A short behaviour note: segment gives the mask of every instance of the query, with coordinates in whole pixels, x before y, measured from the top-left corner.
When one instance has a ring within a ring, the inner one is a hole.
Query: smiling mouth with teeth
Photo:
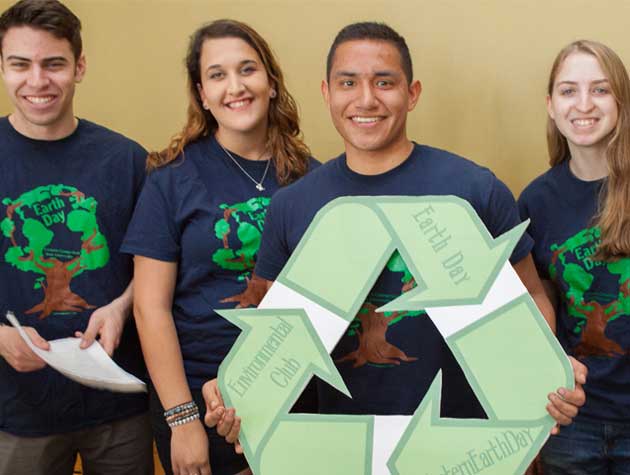
[[[228,103],[227,106],[229,108],[233,108],[231,109],[238,108],[248,105],[251,101],[251,99],[244,99],[246,100],[242,100]]]
[[[353,118],[352,116],[352,121],[359,123],[373,123],[378,121],[381,119],[378,117],[360,117],[354,116]]]
[[[597,120],[598,119],[576,119],[572,120],[572,123],[577,126],[589,126],[594,124]]]
[[[25,98],[30,102],[34,104],[45,104],[51,102],[54,98],[54,96],[43,96],[45,97],[37,96],[26,96]]]

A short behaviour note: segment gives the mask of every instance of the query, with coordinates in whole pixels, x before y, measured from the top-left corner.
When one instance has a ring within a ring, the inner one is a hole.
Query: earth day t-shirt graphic
[[[21,271],[35,274],[33,286],[33,292],[42,292],[42,301],[29,309],[21,309],[27,314],[39,313],[39,320],[48,317],[53,313],[66,312],[78,312],[96,307],[71,290],[71,280],[82,273],[104,267],[109,261],[110,256],[106,237],[100,232],[96,217],[98,202],[74,187],[61,184],[53,184],[38,187],[25,192],[15,199],[6,196],[1,202],[6,206],[6,216],[0,222],[2,233],[11,243],[4,256],[5,261]]]
[[[627,318],[630,313],[630,258],[622,258],[612,262],[607,262],[593,259],[601,240],[601,231],[599,227],[589,227],[570,237],[562,243],[551,245],[550,249],[552,253],[549,274],[552,280],[558,282],[568,302],[568,313],[574,320],[574,325],[569,330],[580,340],[573,349],[573,353],[577,358],[590,357],[620,357],[628,353],[613,336],[607,332],[608,325],[619,318]],[[596,274],[602,274],[603,281],[618,282],[617,286],[610,288],[610,292],[597,291],[591,287],[596,278]]]
[[[267,208],[270,202],[270,197],[261,196],[251,198],[243,202],[232,204],[221,204],[220,207],[223,211],[223,217],[214,224],[214,234],[222,243],[222,247],[216,250],[212,255],[213,262],[223,269],[228,270],[239,271],[238,280],[243,281],[250,276],[255,264],[255,260],[259,247]],[[237,243],[238,247],[232,245]]]

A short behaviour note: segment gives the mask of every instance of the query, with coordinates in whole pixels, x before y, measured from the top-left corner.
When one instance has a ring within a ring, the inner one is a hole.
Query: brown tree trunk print
[[[574,352],[575,357],[579,358],[591,356],[602,356],[611,357],[624,355],[625,351],[619,344],[608,338],[605,334],[606,326],[610,318],[616,314],[613,311],[607,314],[606,310],[612,305],[616,304],[616,301],[604,307],[598,303],[594,301],[579,306],[580,311],[586,318],[586,323],[582,331],[582,337],[580,343],[575,347]],[[575,305],[574,299],[571,299],[571,306]],[[593,310],[588,310],[589,306]]]
[[[258,307],[267,292],[267,280],[263,279],[255,274],[252,274],[251,278],[246,278],[246,288],[242,293],[232,296],[224,298],[219,302],[224,303],[236,302],[236,308],[247,308],[251,306]]]
[[[58,259],[46,259],[46,264],[52,264],[52,267],[38,266],[45,272],[46,280],[42,285],[44,292],[44,300],[24,313],[29,314],[43,312],[37,317],[41,320],[49,316],[52,312],[59,311],[81,311],[85,309],[96,308],[74,293],[70,288],[70,282],[76,271],[70,271],[66,262],[59,261]]]
[[[224,218],[223,218],[228,225],[228,229],[226,233],[223,235],[223,240],[222,238],[224,250],[225,249],[229,249],[228,237],[231,232],[231,227],[229,223],[230,218],[233,213],[235,210],[231,208],[228,208],[224,210]]]
[[[353,367],[355,368],[363,366],[368,363],[400,365],[400,361],[410,362],[418,359],[415,357],[409,357],[401,350],[386,340],[386,334],[389,323],[400,315],[398,311],[387,317],[376,312],[376,306],[370,303],[365,303],[359,316],[361,327],[356,329],[359,343],[359,347],[354,351],[335,361],[338,363],[348,361],[354,361]]]
[[[83,269],[80,263],[80,255],[69,261],[64,262],[54,258],[42,259],[34,264],[45,273],[46,279],[42,284],[44,291],[44,300],[24,313],[29,314],[43,312],[37,317],[41,320],[46,318],[52,313],[56,311],[82,311],[85,309],[97,308],[90,304],[70,289],[70,283],[72,279],[77,273]],[[92,235],[82,244],[82,249],[88,253],[101,249],[103,245],[97,246],[92,245],[92,241],[97,234],[95,230]],[[29,258],[34,258],[32,251]]]

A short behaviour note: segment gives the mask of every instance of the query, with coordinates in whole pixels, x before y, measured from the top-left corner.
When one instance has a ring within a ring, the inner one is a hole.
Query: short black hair
[[[384,23],[372,22],[358,22],[346,26],[339,31],[332,44],[328,53],[326,68],[326,76],[329,81],[335,54],[338,47],[343,43],[356,40],[365,40],[384,41],[392,43],[399,51],[402,68],[409,84],[413,81],[413,67],[409,49],[404,38],[388,25]]]
[[[0,18],[0,57],[2,53],[2,44],[5,34],[10,28],[26,26],[46,31],[60,39],[65,39],[70,43],[75,59],[79,58],[82,52],[81,23],[78,17],[67,7],[57,0],[21,0],[3,12]]]

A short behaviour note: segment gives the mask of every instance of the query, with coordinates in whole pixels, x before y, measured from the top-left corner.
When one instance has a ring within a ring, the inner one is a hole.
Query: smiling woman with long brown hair
[[[538,271],[557,304],[557,335],[566,352],[582,361],[589,369],[585,404],[572,424],[550,438],[541,453],[545,475],[566,474],[628,474],[630,469],[630,368],[627,357],[630,349],[630,80],[623,62],[608,46],[592,41],[572,42],[557,55],[549,78],[547,99],[548,119],[547,135],[551,169],[536,179],[525,189],[519,201],[522,217],[532,219],[528,232],[536,242],[533,252]]]
[[[122,250],[135,255],[134,307],[139,334],[152,383],[151,392],[152,419],[161,461],[168,473],[179,475],[209,474],[230,475],[247,471],[247,461],[212,430],[205,431],[200,419],[205,408],[200,390],[205,381],[216,376],[218,367],[240,331],[216,313],[214,309],[256,305],[265,289],[257,286],[258,280],[252,275],[267,207],[274,192],[305,174],[315,164],[301,138],[296,104],[285,86],[282,73],[267,43],[250,27],[234,20],[219,20],[204,26],[192,35],[186,60],[189,101],[187,123],[164,151],[150,154],[148,162],[150,172]]]

